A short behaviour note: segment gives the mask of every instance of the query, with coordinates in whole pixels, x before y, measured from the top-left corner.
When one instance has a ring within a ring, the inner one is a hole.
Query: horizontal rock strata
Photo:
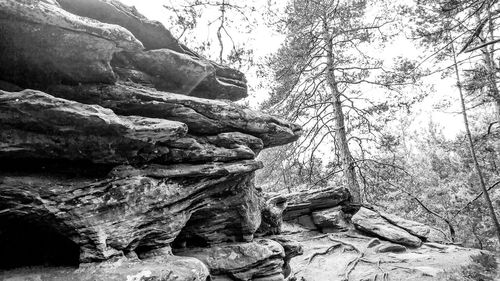
[[[112,109],[115,113],[123,115],[136,115],[153,118],[159,118],[182,122],[188,126],[190,133],[198,135],[212,135],[234,131],[247,134],[261,139],[265,147],[281,145],[297,140],[301,133],[300,127],[270,115],[254,111],[229,102],[204,99],[158,91],[133,84],[120,83],[115,85],[84,85],[72,87],[66,86],[58,86],[50,88],[48,92],[52,95],[62,98],[76,101],[87,104],[97,104]]]
[[[341,187],[331,188],[327,188],[318,190],[313,190],[305,192],[301,192],[291,193],[283,196],[287,203],[287,207],[284,213],[284,220],[287,221],[297,218],[304,215],[309,215],[314,211],[338,206],[342,203],[347,203],[350,199],[350,194],[347,188]]]
[[[231,278],[237,280],[283,280],[290,273],[289,260],[300,251],[292,241],[254,240],[254,235],[264,221],[269,225],[281,218],[280,207],[267,208],[261,193],[253,184],[254,172],[263,165],[254,159],[263,149],[296,141],[301,133],[301,127],[270,115],[245,108],[231,102],[248,96],[245,76],[237,70],[206,60],[179,43],[162,24],[147,19],[134,9],[114,0],[0,0],[0,135],[0,278],[27,278],[42,280],[208,280],[210,273],[218,278]],[[33,272],[16,274],[16,267],[35,266]],[[178,257],[171,253],[176,253],[191,257]],[[42,266],[58,266],[50,270]],[[275,233],[280,227],[273,225]]]
[[[0,43],[0,74],[1,80],[5,80],[23,87],[42,88],[48,84],[67,83],[114,83],[117,78],[110,64],[113,54],[121,50],[138,50],[143,48],[142,44],[127,30],[119,26],[102,23],[82,18],[65,11],[57,6],[40,1],[31,1],[27,0],[13,1],[2,0],[0,4],[0,35],[2,39]]]

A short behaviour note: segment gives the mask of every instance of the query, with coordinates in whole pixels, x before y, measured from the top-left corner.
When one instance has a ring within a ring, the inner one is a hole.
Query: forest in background
[[[256,185],[269,192],[291,192],[342,185],[348,185],[356,201],[376,206],[411,219],[424,222],[443,231],[451,242],[484,249],[498,249],[498,231],[493,214],[500,209],[500,96],[498,85],[500,61],[497,53],[499,5],[495,0],[410,0],[406,1],[352,0],[299,0],[281,1],[186,0],[182,1],[163,1],[165,20],[178,40],[191,46],[201,55],[245,72],[249,81],[250,92],[257,93],[244,102],[304,126],[304,135],[291,145],[264,150],[258,158],[266,165],[257,175]],[[268,31],[281,40],[280,47],[265,55],[257,55],[264,46],[252,44],[252,36],[258,36]],[[490,199],[491,207],[483,193],[486,188]]]

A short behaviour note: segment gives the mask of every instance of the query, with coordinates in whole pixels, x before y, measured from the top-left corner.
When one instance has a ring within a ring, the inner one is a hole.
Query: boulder
[[[289,221],[305,215],[311,215],[312,212],[318,210],[335,207],[348,202],[350,199],[350,194],[347,188],[341,187],[331,187],[323,189],[301,192],[297,192],[284,195],[282,196],[286,199],[287,207],[284,213],[284,220]]]
[[[0,77],[4,80],[25,88],[35,88],[42,89],[50,84],[65,83],[115,83],[116,77],[110,63],[114,53],[123,50],[132,51],[142,49],[142,44],[126,29],[116,25],[107,24],[79,17],[72,14],[49,2],[24,0],[15,1],[3,0],[0,3],[0,67]]]
[[[382,238],[396,243],[405,245],[413,247],[419,247],[423,242],[417,237],[409,233],[405,230],[399,227],[392,224],[376,212],[366,208],[362,207],[352,218],[351,220],[355,227],[361,230],[374,235],[378,236]]]
[[[213,99],[224,99],[236,101],[248,96],[247,91],[246,80],[244,76],[241,72],[234,70],[229,71],[222,67],[208,60],[187,54],[167,49],[159,49],[157,50],[130,52],[121,52],[116,54],[112,62],[115,71],[123,81],[132,81],[140,84],[151,85],[158,90],[172,92],[185,95]]]
[[[266,239],[257,239],[252,242],[232,244],[221,244],[208,248],[193,248],[179,249],[176,254],[182,256],[194,257],[206,264],[212,274],[216,276],[221,280],[284,280],[283,269],[285,252],[282,246],[278,243],[274,241]]]
[[[112,63],[115,71],[123,81],[133,81],[140,84],[147,84],[152,85],[159,90],[212,99],[221,99],[238,100],[248,96],[245,76],[241,72],[202,58],[177,42],[168,29],[158,22],[149,20],[143,16],[133,7],[129,7],[117,0],[57,0],[62,8],[76,15],[94,19],[104,23],[115,24],[123,27],[130,31],[144,46],[147,51],[117,53]]]
[[[179,52],[183,52],[182,47],[167,29],[159,22],[150,20],[142,15],[133,7],[126,6],[122,2],[115,0],[57,0],[61,7],[67,11],[76,15],[97,20],[101,22],[118,25],[123,27],[130,31],[138,40],[140,40],[146,49],[170,49]]]
[[[331,232],[348,231],[348,224],[343,217],[345,216],[341,206],[336,207],[330,208],[318,211],[312,212],[312,217],[314,224],[320,228],[322,232],[326,233]]]
[[[430,226],[415,221],[409,220],[399,217],[395,215],[384,212],[379,212],[380,215],[387,220],[393,224],[396,225],[414,235],[422,239],[427,239],[431,230]]]

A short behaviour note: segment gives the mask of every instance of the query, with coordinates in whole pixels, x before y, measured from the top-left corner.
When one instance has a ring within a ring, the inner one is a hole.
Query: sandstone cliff
[[[269,115],[244,108],[231,102],[248,96],[245,77],[238,71],[203,59],[177,42],[163,25],[146,19],[134,9],[114,0],[0,0],[0,181],[0,263],[3,278],[15,278],[15,268],[30,266],[58,266],[54,269],[33,272],[39,280],[205,280],[210,276],[238,280],[283,280],[286,254],[282,244],[268,239],[254,239],[254,234],[261,225],[263,202],[253,183],[253,173],[263,165],[254,159],[262,149],[291,142],[300,137],[300,127]],[[29,272],[24,278],[32,278]]]

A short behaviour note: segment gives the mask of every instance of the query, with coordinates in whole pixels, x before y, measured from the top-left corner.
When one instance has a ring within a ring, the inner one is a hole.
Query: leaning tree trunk
[[[459,71],[457,62],[455,49],[453,43],[451,43],[452,52],[454,63],[454,68],[457,81],[457,85],[459,92],[460,99],[462,110],[462,114],[464,122],[467,137],[472,158],[476,172],[480,182],[484,197],[490,213],[490,215],[495,227],[497,236],[499,242],[500,244],[500,226],[488,192],[484,179],[481,168],[479,165],[476,154],[472,137],[469,126],[468,118],[465,103],[464,97],[460,80]]]
[[[496,120],[500,126],[500,92],[497,85],[496,79],[496,75],[498,71],[498,68],[495,62],[494,54],[495,50],[495,44],[489,44],[489,50],[487,45],[481,50],[485,59],[486,64],[488,69],[488,79],[495,104],[496,114]],[[488,8],[488,34],[493,43],[495,39],[494,32],[494,27],[492,19],[491,6],[491,2]],[[500,148],[498,145],[497,148]],[[500,153],[498,150],[497,153]]]
[[[358,183],[354,164],[354,160],[350,151],[348,144],[344,119],[340,97],[340,92],[335,78],[333,62],[333,45],[326,22],[325,22],[323,31],[327,54],[326,79],[332,95],[333,99],[332,103],[335,123],[335,142],[341,159],[344,181],[352,195],[353,202],[357,203],[361,203],[361,196],[360,187]]]
[[[495,44],[491,44],[488,49],[488,46],[481,48],[481,50],[486,66],[488,70],[488,79],[490,94],[493,98],[494,102],[497,126],[500,126],[500,92],[498,88],[496,79],[498,68],[495,62],[494,54],[495,50]],[[488,35],[492,41],[495,39],[494,34],[494,29],[491,14],[491,7],[488,7]],[[498,140],[495,145],[496,157],[495,162],[500,160],[500,143]]]

